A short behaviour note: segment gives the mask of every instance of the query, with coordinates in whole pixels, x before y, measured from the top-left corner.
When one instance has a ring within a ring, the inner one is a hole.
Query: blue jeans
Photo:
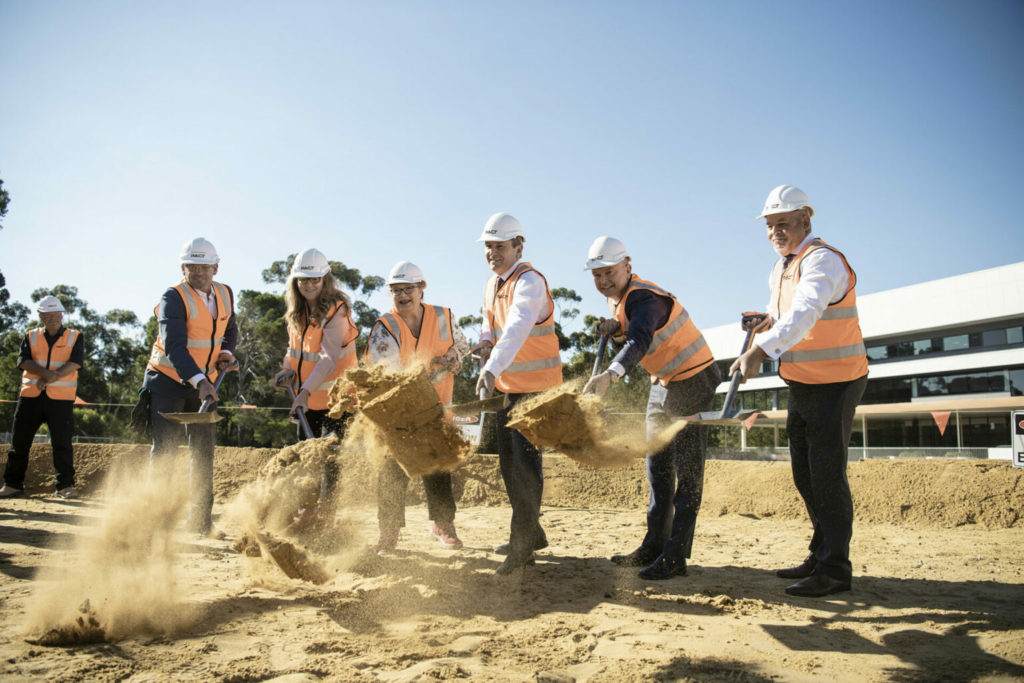
[[[185,444],[186,438],[190,452],[190,502],[188,524],[189,530],[206,535],[210,531],[213,500],[213,462],[216,424],[212,423],[184,425],[165,419],[159,413],[196,412],[200,406],[198,391],[194,390],[185,396],[175,397],[151,391],[152,430],[153,444],[151,450],[150,471],[151,477],[157,461],[168,455],[174,455],[178,447]],[[217,408],[214,403],[209,410]]]
[[[690,558],[698,510],[702,499],[704,468],[707,446],[707,427],[692,422],[675,435],[666,446],[647,455],[647,474],[650,487],[650,501],[647,516],[647,533],[640,548],[653,557],[662,554],[675,559]],[[649,439],[675,420],[711,408],[716,388],[722,379],[717,364],[712,363],[704,370],[690,378],[670,383],[667,387],[657,384],[651,386],[647,411],[647,433]]]

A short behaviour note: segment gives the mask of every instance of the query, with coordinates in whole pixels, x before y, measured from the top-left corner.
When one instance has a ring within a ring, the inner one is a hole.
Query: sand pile
[[[535,446],[555,450],[586,466],[601,468],[614,468],[627,466],[657,445],[624,434],[610,428],[603,417],[604,405],[600,398],[592,394],[581,394],[576,384],[567,384],[525,400],[511,410],[508,426],[516,429]],[[681,426],[659,438],[658,443],[665,443]]]
[[[42,573],[27,613],[25,629],[35,643],[47,645],[64,645],[120,639],[137,634],[161,635],[180,631],[194,619],[193,610],[186,605],[182,589],[175,577],[176,551],[173,536],[187,506],[187,472],[168,461],[166,466],[155,469],[151,477],[144,468],[126,468],[114,474],[108,482],[106,503],[96,528],[77,537],[76,551],[82,561],[73,568]]]
[[[379,364],[371,368],[358,368],[347,371],[343,379],[336,381],[331,391],[331,417],[338,417],[344,412],[359,411],[350,430],[352,438],[366,437],[365,442],[371,451],[381,450],[394,458],[410,477],[455,469],[462,461],[473,453],[473,447],[447,418],[425,368],[421,365],[401,372],[392,372]]]

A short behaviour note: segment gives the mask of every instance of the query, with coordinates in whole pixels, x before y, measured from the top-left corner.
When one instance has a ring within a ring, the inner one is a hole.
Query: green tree
[[[4,276],[0,271],[0,399],[11,402],[0,403],[0,431],[9,429],[13,421],[14,406],[20,392],[22,371],[17,366],[17,359],[20,353],[21,343],[30,318],[30,310],[22,304],[11,300]]]
[[[3,186],[3,180],[0,178],[0,229],[3,229],[2,220],[6,215],[10,201],[9,193]]]

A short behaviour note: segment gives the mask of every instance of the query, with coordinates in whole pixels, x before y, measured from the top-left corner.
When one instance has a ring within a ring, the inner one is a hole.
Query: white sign
[[[464,416],[453,416],[452,420],[460,429],[465,437],[474,445],[479,446],[482,434],[482,414],[478,415]]]
[[[1012,438],[1012,463],[1014,467],[1024,467],[1024,411],[1014,411],[1012,415],[1013,426],[1011,430]]]

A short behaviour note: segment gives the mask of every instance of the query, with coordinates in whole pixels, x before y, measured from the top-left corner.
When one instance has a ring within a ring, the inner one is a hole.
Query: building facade
[[[869,361],[869,379],[862,405],[878,405],[870,417],[858,422],[851,446],[925,452],[972,450],[976,456],[986,449],[990,457],[1009,457],[1012,412],[1024,396],[1024,262],[857,297],[858,310]],[[785,411],[788,391],[777,373],[777,361],[764,362],[761,374],[742,385],[738,400],[743,410]],[[705,336],[725,372],[737,356],[744,339],[738,323],[705,330]],[[990,399],[984,408],[966,407],[976,398]],[[785,419],[776,414],[773,428],[778,434],[778,422]],[[947,411],[952,416],[949,423],[941,424]],[[727,383],[718,389],[724,395]]]

